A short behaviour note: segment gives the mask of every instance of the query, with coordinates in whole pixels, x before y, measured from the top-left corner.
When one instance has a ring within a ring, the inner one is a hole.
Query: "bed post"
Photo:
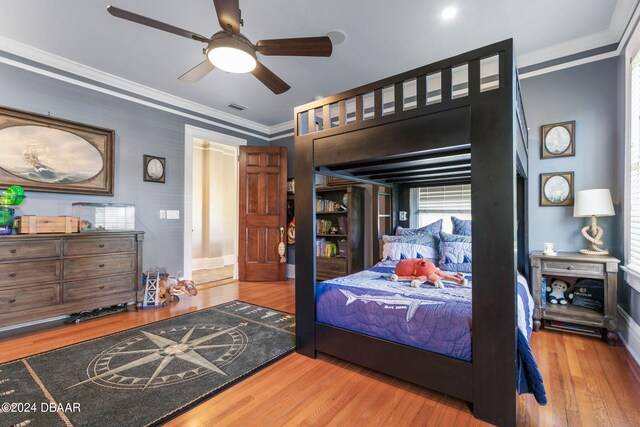
[[[296,111],[294,121],[295,160],[296,168],[295,178],[296,182],[295,201],[296,231],[295,296],[296,310],[296,352],[312,358],[316,358],[315,333],[315,278],[316,274],[315,231],[315,170],[313,156],[313,138],[309,135],[299,135],[299,115]]]
[[[475,417],[500,426],[511,426],[516,424],[516,342],[517,335],[516,308],[516,254],[514,249],[516,242],[516,179],[513,119],[514,99],[514,68],[512,40],[504,41],[500,53],[500,89],[480,93],[480,58],[469,63],[471,110],[472,230],[473,280],[473,337],[472,341],[473,359],[473,409]]]

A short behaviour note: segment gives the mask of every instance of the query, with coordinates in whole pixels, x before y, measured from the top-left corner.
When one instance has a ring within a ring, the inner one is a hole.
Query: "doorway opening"
[[[187,126],[185,134],[185,208],[184,277],[191,277],[198,286],[238,278],[238,147],[246,144],[246,140],[202,129]]]

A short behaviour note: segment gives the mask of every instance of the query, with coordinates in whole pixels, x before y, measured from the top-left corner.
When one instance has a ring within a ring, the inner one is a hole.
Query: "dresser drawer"
[[[316,263],[316,270],[319,275],[325,274],[329,274],[333,277],[347,274],[347,260],[342,258],[322,258],[318,257]]]
[[[0,290],[0,312],[11,312],[58,304],[60,301],[60,285],[56,283],[52,284],[33,286],[26,286],[15,288]]]
[[[0,287],[22,284],[37,284],[58,281],[61,275],[61,262],[58,260],[41,260],[39,261],[33,261],[15,262],[0,264]]]
[[[135,289],[136,279],[136,275],[128,275],[123,276],[104,278],[97,278],[79,281],[65,282],[63,289],[63,299],[64,303],[82,300],[86,300],[106,295],[128,292],[133,292]]]
[[[23,240],[19,241],[6,241],[0,242],[0,261],[5,261],[35,258],[59,257],[61,253],[61,240],[41,240],[27,241]]]
[[[600,275],[604,275],[605,271],[605,264],[601,263],[594,263],[574,261],[552,260],[542,260],[542,273],[545,274],[553,273],[558,274],[566,273],[577,274]]]
[[[64,279],[82,279],[96,276],[111,275],[134,272],[136,265],[136,254],[115,254],[113,255],[94,256],[81,258],[67,258],[64,262]]]
[[[93,255],[124,252],[132,252],[136,249],[134,237],[121,237],[117,238],[99,237],[100,238],[73,239],[65,240],[64,249],[65,256]]]

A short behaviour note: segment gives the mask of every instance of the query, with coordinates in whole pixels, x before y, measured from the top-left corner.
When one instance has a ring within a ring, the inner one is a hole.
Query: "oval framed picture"
[[[573,184],[574,172],[559,172],[557,173],[546,173],[540,174],[540,206],[573,206],[574,193]]]
[[[575,120],[566,122],[543,125],[542,127],[541,144],[541,158],[545,159],[548,158],[575,156]]]
[[[161,157],[154,156],[148,155],[143,155],[143,181],[150,182],[165,183],[166,169],[165,171],[166,163],[166,159]]]

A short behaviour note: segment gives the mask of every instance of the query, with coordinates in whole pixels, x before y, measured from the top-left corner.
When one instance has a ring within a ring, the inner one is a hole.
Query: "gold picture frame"
[[[544,173],[540,174],[540,206],[573,206],[574,202],[574,172],[555,172],[553,173]]]
[[[0,150],[4,153],[0,157],[0,188],[5,188],[15,185],[21,186],[26,190],[46,192],[113,196],[114,186],[114,131],[33,113],[0,107]]]
[[[541,128],[541,158],[544,159],[554,158],[575,156],[575,135],[576,121],[567,121],[563,122],[543,125]]]

